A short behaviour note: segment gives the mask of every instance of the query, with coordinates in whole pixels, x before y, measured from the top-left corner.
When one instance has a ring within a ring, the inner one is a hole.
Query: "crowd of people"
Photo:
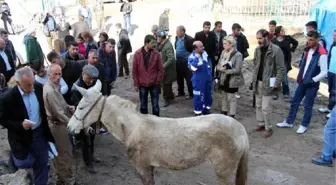
[[[83,142],[82,151],[87,170],[91,173],[97,173],[94,164],[101,162],[94,154],[94,146],[95,134],[100,132],[106,135],[107,131],[99,122],[75,136],[68,132],[67,124],[82,97],[73,84],[86,89],[93,87],[98,79],[103,83],[101,93],[106,96],[110,95],[114,84],[118,77],[128,79],[131,73],[135,89],[139,94],[141,114],[148,114],[148,95],[151,95],[152,113],[160,117],[159,97],[162,91],[165,108],[173,103],[175,97],[193,98],[195,116],[211,114],[213,90],[221,91],[221,114],[235,118],[237,113],[238,90],[246,84],[242,71],[244,59],[248,57],[249,42],[244,35],[242,26],[237,23],[233,24],[231,35],[222,29],[223,23],[217,20],[212,31],[210,21],[203,22],[203,30],[196,33],[194,37],[186,34],[186,28],[182,25],[176,28],[175,44],[171,43],[169,33],[169,9],[165,9],[160,18],[159,26],[153,25],[151,34],[145,36],[143,46],[133,53],[133,66],[130,72],[127,55],[133,51],[129,37],[132,32],[130,25],[132,6],[129,2],[124,0],[121,9],[125,22],[125,28],[120,24],[116,24],[118,31],[118,43],[105,32],[100,33],[98,42],[94,40],[90,32],[92,28],[92,16],[88,7],[84,3],[79,11],[79,21],[71,26],[62,17],[55,17],[48,13],[42,23],[45,27],[45,31],[51,52],[45,57],[37,40],[35,29],[30,29],[24,39],[27,51],[28,67],[15,68],[15,49],[10,41],[6,30],[1,30],[0,47],[0,78],[3,82],[0,100],[0,124],[8,130],[8,139],[11,149],[11,161],[16,168],[33,167],[35,185],[46,185],[48,181],[48,164],[57,171],[57,184],[77,185],[74,167],[73,150],[78,140]],[[263,137],[270,137],[273,133],[270,115],[272,101],[279,98],[278,91],[282,90],[285,101],[291,102],[289,116],[282,122],[276,125],[281,128],[292,128],[300,103],[304,97],[304,114],[301,126],[296,130],[299,135],[307,131],[311,119],[314,100],[317,94],[321,80],[328,76],[329,92],[329,106],[319,111],[329,113],[330,118],[325,128],[325,144],[322,157],[312,159],[315,164],[332,166],[332,156],[335,152],[335,114],[336,30],[331,48],[327,51],[325,39],[317,32],[317,24],[314,20],[306,24],[308,40],[300,64],[297,80],[298,84],[291,99],[287,73],[291,70],[292,53],[298,45],[298,41],[285,33],[285,28],[274,21],[269,21],[269,30],[261,29],[255,34],[259,45],[255,50],[252,61],[254,65],[253,78],[250,87],[255,97],[256,119],[256,131],[260,131]],[[49,162],[48,151],[53,146],[55,142],[58,155]],[[172,85],[177,80],[178,94],[174,95]],[[6,86],[11,80],[15,82],[15,86]],[[102,5],[98,3],[98,10],[103,9]],[[189,93],[185,93],[185,81]],[[45,67],[45,58],[50,64]],[[74,35],[69,35],[70,28]]]

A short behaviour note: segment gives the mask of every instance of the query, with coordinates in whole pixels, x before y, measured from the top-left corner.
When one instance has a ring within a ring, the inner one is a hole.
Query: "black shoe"
[[[197,114],[195,113],[196,118],[198,116],[202,116],[202,114]]]
[[[235,115],[229,115],[230,117],[235,118]]]
[[[227,111],[221,111],[221,115],[222,114],[227,116],[228,115]]]

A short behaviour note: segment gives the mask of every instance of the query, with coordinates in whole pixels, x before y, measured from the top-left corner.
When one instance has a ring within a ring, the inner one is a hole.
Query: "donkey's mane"
[[[114,101],[112,103],[116,105],[118,107],[124,109],[130,109],[135,110],[137,105],[129,100],[122,98],[116,95],[112,95],[108,97],[112,100]]]

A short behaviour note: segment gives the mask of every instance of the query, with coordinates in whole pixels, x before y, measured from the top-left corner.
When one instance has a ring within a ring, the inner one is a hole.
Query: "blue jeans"
[[[88,25],[91,30],[92,26],[92,19],[87,17],[88,18],[84,18],[84,20]]]
[[[327,161],[332,161],[333,157],[333,154],[336,149],[336,136],[335,138],[336,132],[336,108],[335,106],[332,110],[331,115],[326,124],[324,128],[324,145],[322,151],[322,158]]]
[[[132,30],[131,23],[131,15],[130,14],[126,14],[123,16],[124,20],[124,25],[129,34],[131,34]]]
[[[48,181],[48,142],[45,137],[42,128],[39,127],[32,131],[32,140],[31,151],[27,157],[27,159],[22,160],[16,159],[13,155],[13,160],[16,167],[21,168],[28,168],[32,167],[33,168],[34,178],[34,184],[37,185],[47,185]]]
[[[312,114],[312,110],[315,98],[317,94],[319,88],[319,84],[314,83],[316,84],[311,84],[308,86],[301,84],[298,85],[295,91],[292,101],[289,114],[287,118],[287,123],[289,124],[293,124],[295,120],[297,113],[298,109],[303,98],[305,97],[304,104],[304,114],[301,125],[305,127],[309,126]]]
[[[336,74],[330,72],[329,71],[328,76],[329,97],[328,109],[331,110],[332,110],[335,105],[336,101]]]
[[[288,74],[286,69],[284,76],[282,84],[283,90],[283,95],[289,95],[290,93],[289,85],[288,78]]]
[[[153,85],[149,87],[141,87],[139,88],[140,104],[140,112],[143,114],[148,114],[148,95],[149,93],[151,97],[152,109],[153,115],[159,116],[160,109],[159,108],[159,92],[160,88],[159,85]]]

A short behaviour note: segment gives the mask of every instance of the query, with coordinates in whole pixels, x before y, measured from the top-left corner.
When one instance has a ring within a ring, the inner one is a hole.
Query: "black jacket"
[[[82,98],[82,94],[77,90],[77,87],[76,89],[74,85],[71,90],[71,101],[72,105],[77,106]],[[96,80],[91,86],[87,86],[84,82],[81,76],[75,83],[76,85],[85,89],[88,89],[94,86],[96,82]]]
[[[94,49],[98,50],[98,43],[96,41],[92,40],[93,41],[89,41],[86,47],[86,60],[88,57],[88,53],[89,55],[90,50]]]
[[[194,39],[190,36],[186,34],[185,33],[184,46],[189,53],[192,53],[193,49],[193,45]],[[176,35],[175,40],[174,46],[176,50],[177,41],[178,39]]]
[[[217,40],[217,36],[215,30],[211,31],[214,33],[216,37],[215,36],[216,40],[216,55],[218,58],[219,59],[221,54],[224,49],[223,42],[224,37],[228,36],[227,35],[226,31],[222,30],[221,29],[220,36],[219,40]]]
[[[65,66],[62,70],[62,77],[68,86],[69,89],[67,93],[65,95],[64,93],[64,98],[67,103],[71,105],[71,101],[70,100],[71,96],[71,92],[70,89],[72,88],[73,84],[73,83],[77,81],[81,75],[82,71],[82,67],[79,62],[84,59],[79,53],[75,60],[70,58],[68,53],[66,53],[63,57],[64,63],[65,61]]]
[[[210,31],[207,38],[204,32],[205,31],[200,31],[195,34],[194,40],[197,41],[201,41],[203,43],[204,47],[204,49],[207,53],[213,62],[215,55],[216,57],[216,45],[217,41],[215,33]]]
[[[298,45],[298,41],[296,40],[292,37],[288,35],[287,34],[281,42],[280,42],[275,38],[271,40],[272,43],[280,47],[284,55],[285,65],[285,66],[288,72],[289,71],[292,69],[291,65],[292,55],[292,51],[293,53],[296,49]]]
[[[241,33],[237,36],[236,41],[237,49],[243,56],[243,58],[245,58],[249,56],[248,50],[249,46],[248,40],[247,40],[246,36]]]
[[[8,140],[13,154],[15,158],[23,160],[27,157],[30,151],[32,142],[32,129],[25,130],[22,125],[24,119],[29,119],[27,111],[23,100],[20,92],[17,86],[12,88],[11,88],[1,95],[0,100],[0,124],[8,129]],[[47,118],[44,106],[43,97],[43,86],[38,83],[34,84],[35,93],[37,97],[39,103],[41,120],[41,124],[40,126],[44,131],[45,136],[48,141],[55,142],[52,136],[48,125]]]
[[[9,63],[12,69],[9,71],[7,71],[6,66],[6,64],[4,60],[0,54],[0,73],[2,73],[5,77],[7,83],[14,74],[15,72],[15,64],[11,54],[8,50],[4,49],[6,50],[4,51],[7,56],[8,60]]]

